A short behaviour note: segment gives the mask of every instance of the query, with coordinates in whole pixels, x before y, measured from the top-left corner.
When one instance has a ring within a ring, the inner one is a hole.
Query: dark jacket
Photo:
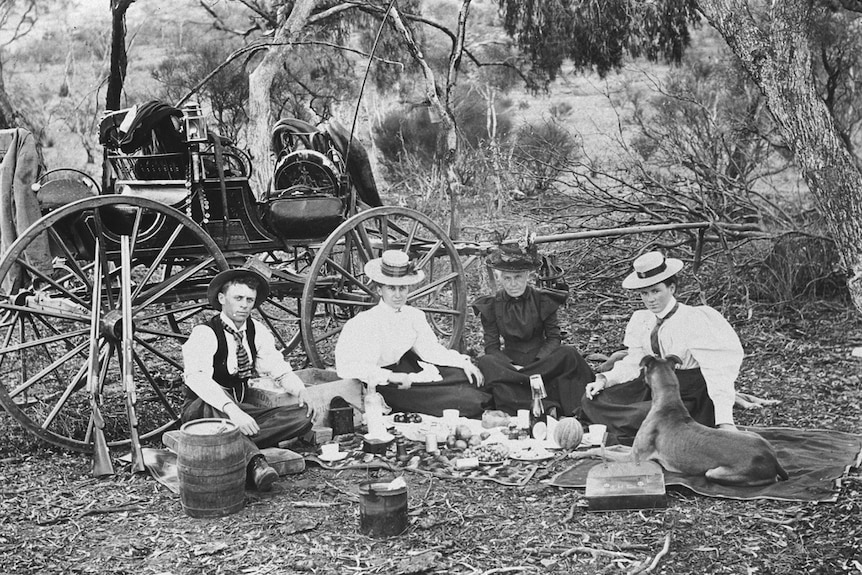
[[[568,294],[556,291],[542,290],[529,286],[519,298],[511,298],[501,289],[495,295],[481,296],[472,305],[475,313],[480,316],[483,328],[485,353],[505,357],[517,365],[527,365],[538,359],[545,357],[561,345],[561,335],[556,311],[565,302]]]

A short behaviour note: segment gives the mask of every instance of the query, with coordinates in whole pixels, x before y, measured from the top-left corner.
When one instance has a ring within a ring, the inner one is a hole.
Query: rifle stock
[[[94,267],[93,268],[93,290],[90,335],[90,349],[87,386],[91,411],[93,440],[93,460],[92,475],[96,477],[109,476],[115,474],[104,432],[105,423],[99,405],[100,383],[100,352],[98,344],[101,301],[101,291],[102,281],[100,241],[96,238]]]
[[[132,461],[132,471],[145,471],[142,452],[138,430],[138,419],[136,413],[136,394],[133,370],[133,336],[131,286],[131,241],[130,236],[120,236],[121,260],[121,297],[122,319],[122,359],[123,381],[126,402],[127,418],[129,423]]]

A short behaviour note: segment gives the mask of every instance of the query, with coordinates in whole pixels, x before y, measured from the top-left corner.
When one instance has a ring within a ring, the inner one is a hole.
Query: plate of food
[[[514,460],[534,462],[546,460],[555,457],[555,454],[543,447],[534,445],[530,445],[510,452],[509,457]]]
[[[504,463],[509,453],[509,448],[505,445],[501,443],[486,443],[469,447],[463,454],[464,457],[476,457],[481,465],[499,465]]]

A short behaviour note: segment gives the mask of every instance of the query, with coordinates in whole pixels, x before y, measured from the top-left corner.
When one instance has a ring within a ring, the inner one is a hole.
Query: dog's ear
[[[639,366],[640,364],[641,369],[648,368],[652,363],[656,361],[657,358],[651,355],[645,355],[641,360]]]
[[[665,360],[669,363],[671,363],[674,369],[678,366],[682,365],[682,359],[675,355],[670,355],[665,358]]]

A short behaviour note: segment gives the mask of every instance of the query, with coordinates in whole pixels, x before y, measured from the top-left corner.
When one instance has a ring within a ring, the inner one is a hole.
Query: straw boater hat
[[[424,281],[425,275],[422,270],[415,270],[414,263],[410,262],[407,253],[397,250],[388,250],[383,252],[381,257],[371,260],[365,264],[364,270],[367,277],[378,284],[393,286],[412,285]]]
[[[683,261],[673,258],[666,258],[661,252],[653,251],[644,254],[635,259],[633,263],[634,271],[623,280],[622,287],[626,289],[640,289],[655,285],[677,274],[683,267]]]
[[[259,284],[257,290],[254,308],[259,307],[269,294],[269,283],[266,277],[256,270],[246,267],[240,267],[220,272],[211,281],[207,290],[207,298],[212,307],[220,311],[222,307],[218,300],[218,295],[226,283],[232,280],[243,277],[253,277],[257,279]]]
[[[497,270],[515,272],[537,270],[541,265],[541,259],[538,254],[535,244],[531,243],[525,247],[518,243],[512,243],[501,245],[489,254],[486,259],[486,264],[490,267]]]

